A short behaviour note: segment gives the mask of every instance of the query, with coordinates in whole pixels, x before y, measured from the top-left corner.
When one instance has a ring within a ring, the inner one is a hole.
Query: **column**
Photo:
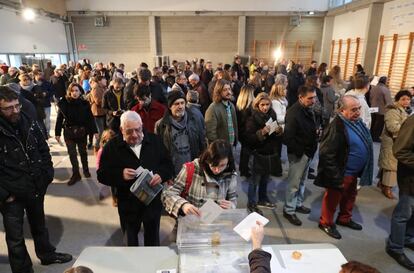
[[[150,53],[150,57],[153,61],[153,65],[155,66],[156,65],[154,56],[158,55],[157,41],[156,28],[156,17],[154,16],[148,16],[149,24],[149,37]]]
[[[246,55],[246,16],[239,16],[238,19],[238,54],[244,56],[242,55]]]
[[[328,64],[329,66],[330,58],[330,53],[332,37],[333,33],[334,21],[335,16],[326,16],[324,19],[323,32],[322,37],[321,52],[319,58],[319,63],[324,62]]]

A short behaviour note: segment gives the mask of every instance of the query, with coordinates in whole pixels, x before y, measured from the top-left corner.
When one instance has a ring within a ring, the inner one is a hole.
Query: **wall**
[[[52,0],[54,1],[46,0],[23,0],[23,3],[25,6],[37,9],[43,9],[46,11],[58,14],[63,16],[66,15],[66,11],[65,0]]]
[[[122,5],[118,4],[115,4],[113,0],[66,0],[66,6],[68,11],[86,10],[97,11],[204,11],[296,11],[300,10],[305,11],[326,11],[328,7],[328,0],[292,0],[288,1],[278,0],[257,0],[253,2],[250,0],[228,0],[224,1],[220,0],[211,0],[207,1],[203,0],[155,0],[149,1],[123,0]]]
[[[144,62],[151,63],[153,56],[150,56],[148,17],[132,16],[112,16],[107,18],[107,26],[103,27],[94,27],[94,21],[95,17],[72,17],[75,31],[78,48],[79,58],[89,58],[92,62],[99,61],[106,62],[113,61],[117,64],[124,63],[129,71],[136,68],[140,62]]]
[[[14,12],[3,8],[5,9],[0,9],[0,25],[5,27],[0,27],[0,53],[67,53],[68,51],[64,24],[60,21],[51,22],[50,19],[38,17],[32,24],[28,22]]]
[[[414,31],[414,0],[393,0],[395,1],[388,2],[384,4],[384,7],[380,32],[381,35],[390,36],[394,34],[400,34],[405,35],[410,33]]]
[[[335,16],[333,32],[332,39],[335,40],[352,38],[353,39],[357,37],[364,39],[366,35],[366,31],[368,20],[369,8],[364,8],[354,12],[350,12],[343,14]]]

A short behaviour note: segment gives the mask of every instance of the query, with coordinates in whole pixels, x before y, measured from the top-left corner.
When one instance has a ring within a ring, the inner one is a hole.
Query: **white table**
[[[129,272],[140,273],[154,273],[161,269],[171,269],[178,268],[178,254],[175,248],[165,247],[89,247],[84,249],[73,266],[87,266],[96,273],[125,273]],[[277,259],[283,264],[280,251],[287,250],[302,250],[319,249],[323,250],[332,249],[338,249],[333,244],[294,244],[286,245],[271,245]],[[346,261],[342,254],[332,258],[337,266]],[[328,272],[336,273],[340,272],[332,269]]]

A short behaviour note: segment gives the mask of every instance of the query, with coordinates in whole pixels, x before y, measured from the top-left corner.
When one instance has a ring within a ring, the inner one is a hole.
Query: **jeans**
[[[82,166],[84,171],[90,169],[88,168],[87,149],[86,150],[87,142],[87,137],[85,136],[84,138],[80,139],[73,140],[69,139],[65,139],[66,144],[70,160],[72,167],[73,174],[78,173],[79,173],[79,163],[77,158],[77,154],[76,147],[77,146],[79,154],[81,158]]]
[[[391,230],[389,238],[387,242],[387,248],[392,251],[400,254],[404,252],[404,245],[410,245],[414,244],[414,219],[413,215],[414,209],[414,197],[404,194],[399,196],[399,201],[393,212],[391,220]]]
[[[248,186],[248,203],[251,204],[256,204],[257,202],[257,196],[256,191],[257,193],[257,188],[259,188],[258,193],[259,198],[259,202],[267,202],[269,201],[267,195],[267,184],[269,179],[269,175],[267,175],[253,174]]]
[[[51,107],[46,107],[44,108],[45,116],[44,123],[46,128],[47,136],[51,135],[50,134],[50,126],[51,120],[50,122],[51,111]]]
[[[6,235],[6,241],[8,249],[8,255],[11,268],[13,273],[26,273],[33,272],[31,260],[26,248],[23,230],[24,213],[26,212],[27,217],[34,242],[36,255],[40,259],[45,258],[55,252],[55,247],[51,245],[47,228],[45,224],[44,205],[44,196],[37,196],[39,197],[28,199],[17,199],[10,203],[5,203],[0,206],[0,211],[3,216],[3,222]]]
[[[288,183],[286,191],[285,201],[284,208],[284,212],[288,214],[295,214],[296,208],[302,206],[304,199],[304,195],[305,187],[304,183],[307,176],[308,169],[311,161],[304,153],[299,159],[296,155],[292,154],[288,154],[289,170],[287,179]]]
[[[97,148],[101,147],[100,146],[100,140],[103,132],[105,128],[105,123],[106,117],[104,116],[95,116],[94,118],[98,133],[98,138],[96,138],[94,145]]]

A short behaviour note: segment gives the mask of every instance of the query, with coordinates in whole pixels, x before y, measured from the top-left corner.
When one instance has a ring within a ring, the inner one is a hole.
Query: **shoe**
[[[276,208],[276,204],[272,203],[268,201],[259,201],[257,204],[258,207],[262,207],[272,209]]]
[[[411,271],[414,271],[414,263],[403,253],[397,253],[388,249],[386,249],[386,253],[391,257],[399,264],[405,268]]]
[[[283,216],[292,224],[297,226],[301,226],[302,224],[301,220],[295,215],[297,214],[288,214],[285,212],[283,212]]]
[[[312,168],[309,168],[309,171],[307,172],[312,173],[316,171]]]
[[[256,204],[252,203],[249,203],[247,206],[247,210],[250,214],[251,213],[255,212],[263,216],[263,212],[258,208]]]
[[[91,176],[91,175],[88,169],[87,169],[83,171],[83,173],[85,177],[86,178],[90,178]]]
[[[67,184],[70,186],[75,184],[77,182],[81,180],[81,177],[79,172],[75,173],[74,173],[70,179]]]
[[[302,205],[301,207],[297,207],[295,211],[302,214],[310,214],[311,210],[311,209],[306,207]]]
[[[88,150],[92,150],[93,144],[92,143],[88,143],[87,148]]]
[[[389,199],[395,199],[397,198],[393,195],[392,191],[392,187],[386,186],[383,185],[382,187],[382,191],[383,195]]]
[[[344,226],[350,228],[354,230],[362,230],[362,225],[359,224],[355,222],[351,219],[349,222],[345,223],[341,222],[337,220],[336,223],[337,225]]]
[[[407,248],[408,248],[414,251],[414,244],[410,244],[408,245],[403,246]]]
[[[314,174],[310,173],[309,172],[307,178],[311,180],[314,180],[316,177]]]
[[[319,228],[328,235],[333,238],[338,240],[342,238],[341,234],[338,231],[334,225],[330,226],[326,226],[319,224]]]
[[[377,186],[378,188],[382,189],[383,186],[381,181],[378,181]]]
[[[66,263],[72,260],[72,255],[68,254],[56,252],[45,258],[41,259],[41,264],[43,265],[47,265],[59,263],[59,264]]]

